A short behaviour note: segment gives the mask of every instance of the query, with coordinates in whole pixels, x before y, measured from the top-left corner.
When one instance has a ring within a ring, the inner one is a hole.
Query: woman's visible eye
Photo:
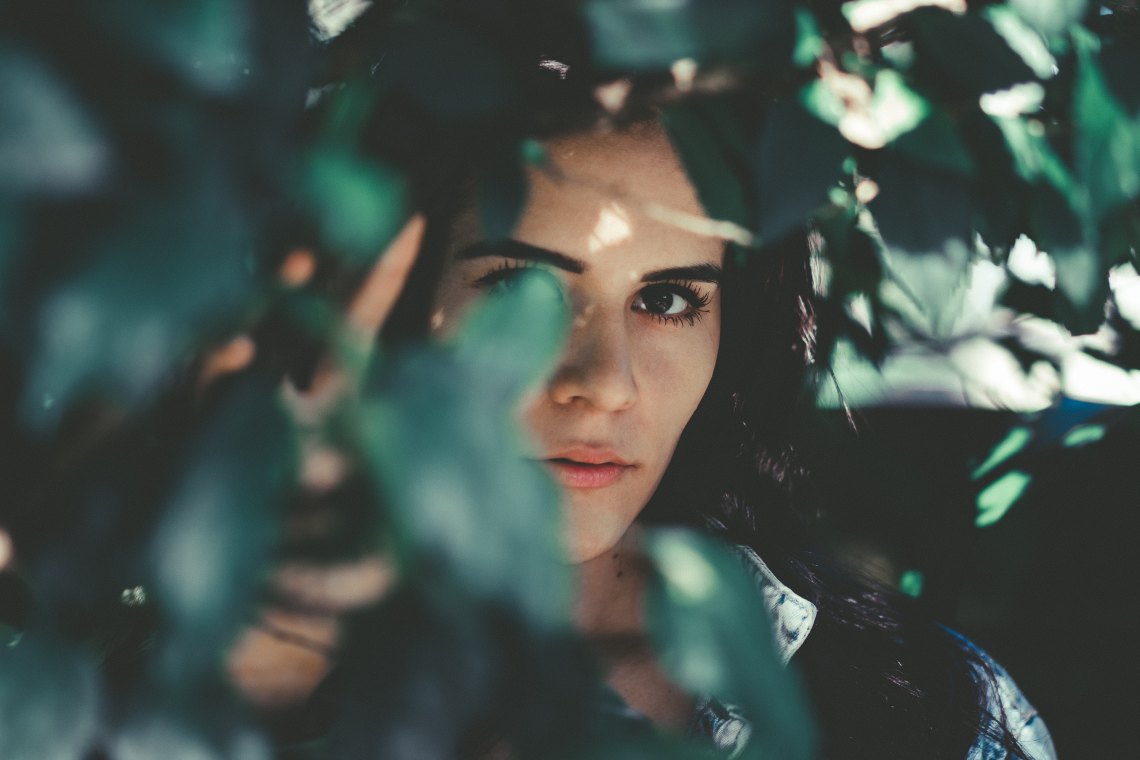
[[[710,296],[699,293],[692,283],[662,283],[651,285],[642,289],[635,298],[632,307],[635,311],[643,312],[665,323],[676,325],[684,323],[691,325],[702,318],[707,311],[705,308],[710,301]]]
[[[478,288],[502,291],[511,288],[518,276],[527,270],[533,270],[538,268],[536,264],[532,262],[521,260],[508,259],[490,271],[474,280],[471,285]]]

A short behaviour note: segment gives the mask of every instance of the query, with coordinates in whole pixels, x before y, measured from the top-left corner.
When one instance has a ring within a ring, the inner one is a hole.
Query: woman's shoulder
[[[987,653],[970,640],[956,632],[950,631],[964,646],[974,651],[980,659],[977,676],[984,686],[986,697],[987,720],[996,726],[1004,723],[1027,757],[1033,760],[1056,760],[1057,756],[1051,736],[1043,718],[1025,696],[1009,673]],[[968,754],[967,760],[1002,760],[1009,755],[996,739],[982,732]]]

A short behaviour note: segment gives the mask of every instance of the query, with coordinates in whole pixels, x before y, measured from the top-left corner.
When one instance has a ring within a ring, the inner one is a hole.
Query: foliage
[[[282,401],[281,383],[319,376],[320,356],[351,353],[338,315],[381,251],[439,180],[439,165],[474,155],[482,223],[493,237],[508,234],[526,201],[527,170],[544,167],[536,137],[571,119],[549,92],[562,64],[568,101],[617,123],[656,107],[713,221],[705,229],[753,255],[810,223],[823,242],[818,358],[849,342],[877,362],[898,336],[944,341],[974,261],[1002,264],[1023,234],[1049,253],[1057,278],[1051,290],[1010,279],[1007,302],[1057,320],[1073,332],[1114,331],[1123,349],[1101,357],[1137,369],[1135,327],[1110,306],[1109,272],[1140,263],[1140,22],[1132,4],[1042,0],[911,3],[784,0],[377,1],[340,36],[318,40],[302,1],[255,0],[0,3],[0,320],[6,493],[0,523],[13,540],[20,593],[0,610],[12,633],[0,653],[0,753],[4,757],[344,757],[448,754],[486,720],[496,724],[521,756],[699,757],[703,751],[615,717],[592,660],[570,628],[550,483],[504,451],[512,401],[557,353],[566,317],[540,280],[492,301],[452,342],[380,351],[326,413],[307,417]],[[654,598],[655,633],[680,684],[733,699],[759,719],[753,751],[786,758],[812,756],[811,719],[792,676],[777,665],[764,637],[751,584],[723,548],[683,534],[663,533],[650,540],[661,583]],[[326,704],[317,742],[274,747],[226,672],[227,655],[267,594],[273,568],[295,557],[330,563],[378,552],[391,561],[395,582],[347,623],[334,681],[348,697]],[[1039,446],[1095,444],[1098,433],[1089,422],[1048,432],[1019,427],[977,469],[979,526],[997,521],[1032,480],[1017,463]],[[254,336],[256,358],[217,381],[208,358],[233,335]],[[280,527],[314,499],[338,517],[315,540],[296,540]],[[305,485],[313,450],[332,449],[349,472],[329,494]],[[315,262],[317,276],[287,277],[292,255]]]

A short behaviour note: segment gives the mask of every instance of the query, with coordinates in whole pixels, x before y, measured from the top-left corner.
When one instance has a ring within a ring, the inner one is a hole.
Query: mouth
[[[602,488],[614,484],[635,466],[613,452],[599,449],[582,449],[572,451],[560,452],[555,456],[543,459],[557,481],[567,488],[588,489]]]

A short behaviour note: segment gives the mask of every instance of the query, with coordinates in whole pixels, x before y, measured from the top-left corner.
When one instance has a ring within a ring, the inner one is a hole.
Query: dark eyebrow
[[[723,270],[719,265],[704,263],[699,265],[668,268],[649,272],[642,276],[641,281],[645,283],[676,280],[686,280],[707,282],[717,284],[721,282]]]
[[[497,243],[490,243],[485,241],[477,242],[462,249],[455,257],[459,260],[468,260],[486,257],[502,257],[541,262],[577,274],[583,273],[587,267],[583,262],[556,252],[510,239],[506,239]]]
[[[511,239],[507,239],[496,243],[482,241],[474,243],[460,250],[456,257],[459,260],[469,260],[487,257],[503,257],[545,263],[575,274],[581,274],[589,268],[584,262],[557,252]],[[689,280],[720,284],[722,277],[722,268],[716,264],[704,263],[698,265],[675,267],[651,271],[641,277],[642,282],[649,283],[676,280]]]

